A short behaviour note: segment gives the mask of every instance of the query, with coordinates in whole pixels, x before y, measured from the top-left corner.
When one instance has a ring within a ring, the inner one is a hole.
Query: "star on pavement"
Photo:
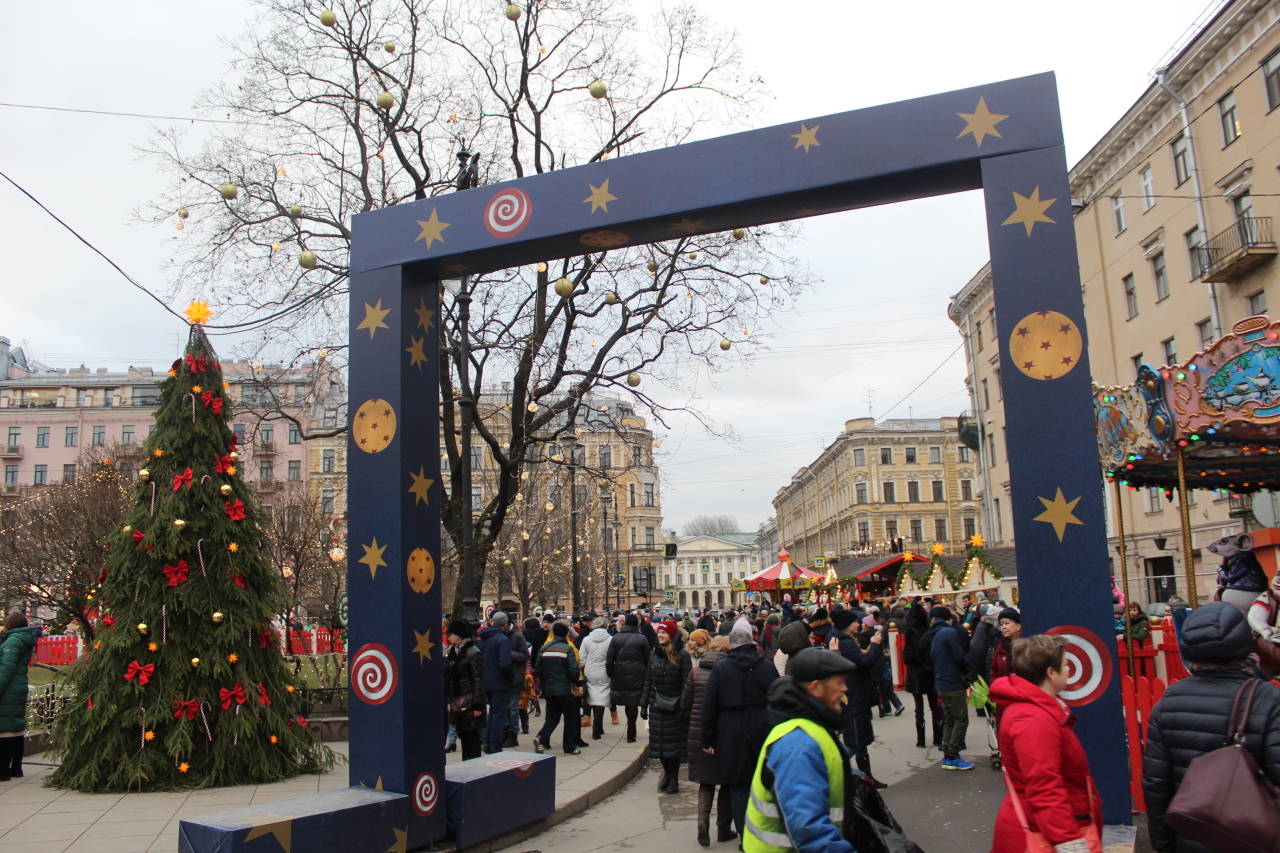
[[[415,506],[421,502],[429,503],[429,498],[428,491],[430,487],[435,481],[425,477],[425,468],[420,468],[419,473],[409,472],[414,482],[407,491],[415,495]]]
[[[595,213],[599,208],[608,213],[607,203],[617,200],[617,197],[609,193],[609,179],[605,179],[602,185],[598,187],[590,184],[591,193],[588,198],[584,199],[583,202],[592,204],[591,213]]]
[[[407,828],[403,830],[394,827],[392,828],[396,841],[387,849],[386,853],[406,853],[407,849]]]
[[[1064,539],[1066,525],[1071,524],[1083,525],[1083,522],[1074,516],[1073,511],[1081,499],[1080,497],[1068,502],[1065,498],[1059,486],[1056,496],[1052,501],[1042,497],[1037,498],[1045,505],[1045,511],[1033,520],[1052,524],[1060,542]]]
[[[376,579],[376,568],[388,566],[382,556],[388,546],[383,546],[379,547],[375,536],[370,545],[360,544],[365,552],[364,556],[356,561],[365,564],[369,567],[371,574],[371,579]]]
[[[1016,207],[1015,211],[1001,225],[1024,224],[1028,238],[1030,237],[1035,223],[1040,222],[1056,224],[1054,220],[1045,215],[1045,212],[1057,199],[1039,199],[1040,189],[1037,185],[1030,197],[1025,197],[1015,191],[1013,194]]]
[[[424,351],[425,338],[418,338],[411,335],[411,345],[404,350],[411,355],[411,366],[420,367],[421,363],[428,361]]]
[[[429,221],[417,221],[422,229],[420,235],[413,241],[425,240],[428,251],[435,241],[444,242],[442,235],[443,230],[451,226],[451,223],[441,222],[438,218],[437,209],[433,208]]]
[[[377,328],[390,329],[384,321],[391,309],[382,309],[380,298],[375,305],[365,304],[365,319],[357,326],[357,330],[366,329],[370,330],[370,338],[374,338]]]
[[[259,818],[267,822],[254,824],[249,830],[241,843],[246,844],[254,839],[270,835],[274,836],[285,853],[291,853],[291,831],[293,818],[283,816],[273,811]]]
[[[1002,139],[1001,135],[996,128],[997,124],[1008,118],[1007,115],[992,114],[985,103],[985,99],[980,97],[979,103],[974,112],[969,114],[961,113],[956,114],[967,122],[966,126],[956,138],[958,139],[972,133],[979,148],[985,136],[989,134]]]
[[[800,133],[790,136],[797,140],[793,150],[803,147],[807,155],[811,146],[821,146],[816,137],[817,132],[820,128],[820,124],[811,129],[802,123]]]
[[[685,217],[678,223],[669,223],[670,230],[679,230],[692,234],[702,225],[705,220],[692,221]]]
[[[421,633],[414,630],[413,632],[416,638],[416,644],[412,652],[418,654],[420,659],[420,665],[431,658],[431,650],[436,645],[428,639],[431,632],[429,628],[425,633]]]

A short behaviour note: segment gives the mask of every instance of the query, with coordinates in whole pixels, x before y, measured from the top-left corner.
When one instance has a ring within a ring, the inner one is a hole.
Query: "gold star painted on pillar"
[[[431,658],[431,650],[436,645],[428,639],[431,632],[429,628],[425,633],[420,633],[415,630],[413,632],[416,638],[416,644],[412,652],[419,655],[420,661],[420,665]]]
[[[415,496],[415,506],[421,502],[429,503],[429,488],[436,481],[425,477],[425,468],[420,468],[419,473],[409,472],[414,482],[407,491]]]
[[[364,304],[366,314],[362,322],[357,326],[357,330],[368,329],[370,333],[371,340],[379,328],[386,329],[390,329],[384,321],[391,309],[382,309],[380,298],[375,305]]]
[[[691,221],[686,217],[677,223],[669,223],[670,230],[677,230],[692,234],[703,224],[705,220]]]
[[[425,298],[420,298],[420,304],[418,308],[413,309],[418,318],[418,327],[428,331],[432,327],[435,311],[429,310],[425,303]]]
[[[816,137],[817,132],[820,128],[820,124],[811,129],[802,123],[800,133],[790,136],[797,140],[794,149],[804,148],[806,154],[808,153],[811,146],[821,146]]]
[[[445,269],[456,274],[460,275],[471,271],[472,266],[460,263],[453,263],[455,264],[446,265]]]
[[[1013,194],[1016,207],[1015,211],[1001,225],[1024,224],[1027,236],[1030,237],[1035,223],[1040,222],[1056,224],[1054,220],[1045,215],[1045,212],[1057,199],[1049,199],[1041,200],[1039,196],[1040,189],[1037,185],[1030,197],[1025,197],[1015,191]]]
[[[411,335],[411,345],[404,350],[409,353],[411,357],[411,366],[419,367],[421,370],[420,364],[426,362],[427,358],[424,351],[425,338],[417,338]]]
[[[974,112],[969,114],[959,113],[956,114],[967,122],[966,126],[956,138],[958,139],[968,134],[972,134],[979,148],[987,134],[1002,138],[995,126],[999,123],[1008,118],[1008,116],[991,113],[988,109],[984,98],[980,98],[979,103]]]
[[[1082,498],[1078,497],[1070,502],[1066,501],[1061,488],[1058,488],[1056,496],[1052,501],[1042,497],[1037,498],[1045,505],[1045,511],[1033,520],[1052,524],[1060,542],[1064,539],[1066,525],[1071,524],[1083,525],[1083,522],[1074,516],[1073,510]]]
[[[591,192],[588,198],[584,199],[582,203],[589,203],[592,205],[591,214],[601,209],[608,213],[607,203],[617,200],[617,197],[609,193],[609,179],[607,179],[599,187],[589,184]]]
[[[379,547],[375,536],[370,545],[360,544],[365,552],[364,556],[357,561],[365,564],[369,567],[371,574],[371,579],[376,579],[376,569],[379,567],[384,567],[388,564],[381,557],[388,546],[383,546]]]
[[[387,849],[386,853],[407,853],[407,828],[403,830],[393,827],[392,830],[396,841]]]
[[[451,226],[451,223],[441,222],[438,218],[437,209],[433,208],[429,221],[417,221],[422,229],[421,234],[413,241],[425,240],[428,251],[435,241],[443,242],[442,231]]]
[[[251,827],[242,841],[242,845],[255,839],[269,835],[274,836],[285,853],[291,853],[291,838],[292,818],[287,818],[272,811],[260,818],[265,822],[255,824]]]

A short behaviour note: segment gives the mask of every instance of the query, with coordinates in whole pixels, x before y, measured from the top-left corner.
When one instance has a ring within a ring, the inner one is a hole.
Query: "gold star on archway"
[[[677,230],[692,234],[702,225],[705,220],[692,221],[685,216],[679,223],[669,223],[670,230]]]
[[[1040,187],[1037,185],[1030,197],[1025,197],[1015,191],[1013,194],[1016,207],[1015,211],[1001,225],[1024,224],[1027,236],[1030,237],[1035,223],[1040,222],[1056,224],[1054,220],[1045,215],[1045,212],[1057,199],[1039,199]]]
[[[411,366],[419,367],[421,370],[420,364],[426,362],[427,357],[424,351],[425,338],[418,338],[411,335],[411,345],[405,349],[411,355]]]
[[[973,135],[978,146],[980,147],[985,136],[990,135],[1002,138],[995,126],[1009,117],[1006,115],[992,114],[985,103],[985,99],[980,97],[979,103],[974,112],[969,114],[961,113],[956,114],[967,122],[966,127],[958,134],[957,139],[969,134]]]
[[[584,199],[583,202],[592,204],[591,213],[595,213],[599,208],[608,213],[607,203],[617,200],[617,197],[609,193],[609,179],[607,179],[599,187],[589,184],[591,192],[588,198]]]
[[[370,337],[372,340],[378,328],[389,329],[388,325],[383,321],[392,309],[381,309],[381,300],[379,299],[375,305],[364,304],[366,314],[362,322],[357,326],[357,330],[368,329],[370,333]]]
[[[811,129],[802,123],[800,133],[790,136],[797,140],[794,149],[804,148],[806,154],[811,146],[821,146],[816,137],[817,132],[820,128],[820,124]]]
[[[376,579],[376,569],[388,565],[382,558],[382,556],[388,546],[383,546],[379,547],[375,536],[370,545],[360,544],[365,552],[364,556],[356,561],[365,564],[369,567],[371,574],[371,579]]]
[[[418,326],[426,331],[432,328],[435,311],[429,310],[425,303],[425,298],[420,298],[420,304],[418,308],[413,309],[418,318]]]
[[[431,650],[436,645],[428,639],[431,632],[429,628],[425,633],[420,633],[415,630],[413,632],[416,638],[416,645],[412,651],[420,656],[420,665],[431,658]]]
[[[1060,486],[1053,501],[1042,497],[1038,498],[1045,507],[1045,511],[1033,520],[1052,524],[1060,542],[1064,539],[1066,525],[1071,524],[1083,525],[1083,522],[1074,516],[1073,511],[1081,499],[1080,497],[1068,502],[1065,498]]]
[[[451,226],[451,223],[441,222],[438,218],[437,209],[433,208],[429,221],[417,221],[422,229],[420,235],[413,241],[425,240],[428,251],[435,241],[443,242],[442,231]]]
[[[456,274],[460,275],[471,271],[472,267],[469,265],[463,264],[459,262],[445,266],[445,269]]]
[[[436,481],[425,477],[425,468],[420,468],[419,473],[409,472],[414,482],[407,491],[415,496],[415,506],[421,502],[429,503],[429,498],[428,493],[430,486]]]
[[[395,838],[395,842],[387,849],[386,853],[406,853],[407,849],[407,828],[404,830],[392,827]]]

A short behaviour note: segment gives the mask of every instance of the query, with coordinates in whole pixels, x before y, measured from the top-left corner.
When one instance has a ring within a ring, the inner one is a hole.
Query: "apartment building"
[[[799,565],[812,566],[815,557],[836,560],[899,539],[918,548],[924,543],[939,543],[951,550],[961,549],[971,536],[983,530],[976,495],[977,464],[974,453],[959,441],[957,418],[925,419],[887,419],[878,422],[868,417],[846,421],[844,431],[810,464],[799,469],[773,499],[778,537]]]
[[[1102,386],[1132,384],[1138,366],[1182,363],[1245,317],[1267,313],[1269,297],[1278,299],[1273,218],[1280,206],[1280,4],[1266,0],[1230,1],[1177,51],[1144,93],[1069,172],[1088,333],[1088,350],[1094,382]],[[965,338],[971,403],[982,431],[985,470],[981,493],[991,501],[994,528],[1000,526],[994,505],[1008,490],[1008,470],[1003,457],[1003,414],[999,402],[999,347],[1004,344],[992,304],[989,268],[984,268],[954,297],[949,312]],[[1176,591],[1186,596],[1178,507],[1157,490],[1125,491],[1121,498],[1129,554],[1130,594],[1140,601],[1164,600]],[[1201,595],[1211,591],[1217,558],[1201,552],[1206,543],[1242,528],[1225,494],[1199,493],[1190,501],[1194,566]],[[1114,491],[1107,490],[1113,567],[1119,577]],[[1004,499],[1003,531],[995,541],[1012,545],[1012,532]]]
[[[683,609],[710,609],[742,606],[748,593],[733,589],[734,582],[744,580],[762,568],[756,544],[757,535],[746,533],[722,533],[688,537],[677,541],[677,557],[665,561],[662,570],[662,584],[667,593],[667,602]]]

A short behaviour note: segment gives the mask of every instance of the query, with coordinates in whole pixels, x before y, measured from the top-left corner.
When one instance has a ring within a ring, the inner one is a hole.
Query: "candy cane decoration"
[[[150,517],[154,517],[156,494],[156,484],[152,480],[151,485]]]
[[[238,731],[233,734],[233,746],[238,746]],[[238,717],[240,712],[241,706],[237,703],[236,710],[236,716]]]
[[[167,605],[162,603],[162,643],[167,643]]]
[[[196,402],[195,397],[193,393],[189,393],[184,397],[190,398],[191,402],[192,423],[195,423],[196,417]]]
[[[197,541],[197,552],[203,576],[207,577],[207,573],[205,569],[205,564],[203,558],[201,547],[202,539]]]
[[[202,484],[206,481],[211,479],[211,475],[203,475],[199,481],[201,485]]]
[[[145,749],[146,743],[145,707],[140,705],[140,715],[141,719],[140,732],[140,749]]]
[[[205,714],[205,707],[210,707],[208,702],[200,704],[200,712],[202,720],[206,729],[207,738],[211,743],[212,738],[210,729],[208,725],[207,718]]]

